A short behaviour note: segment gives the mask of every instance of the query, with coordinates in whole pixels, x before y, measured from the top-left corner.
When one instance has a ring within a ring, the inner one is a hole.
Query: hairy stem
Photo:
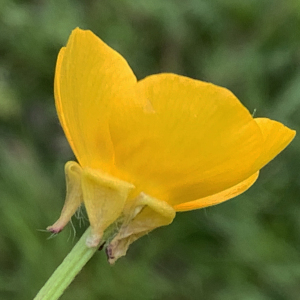
[[[89,227],[67,256],[60,265],[55,271],[42,288],[34,299],[35,300],[54,300],[58,299],[80,271],[98,249],[97,247],[90,248],[86,246],[86,240],[90,233],[91,228]]]

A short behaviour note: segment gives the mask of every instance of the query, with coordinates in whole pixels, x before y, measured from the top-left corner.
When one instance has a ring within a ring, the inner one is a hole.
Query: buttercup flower
[[[74,29],[66,46],[62,48],[58,56],[55,78],[55,96],[57,113],[66,136],[78,162],[71,161],[66,163],[65,169],[67,188],[66,200],[60,217],[56,223],[47,229],[53,232],[60,232],[83,202],[93,231],[87,241],[88,246],[93,247],[98,245],[105,231],[112,224],[116,222],[120,225],[117,232],[107,243],[107,253],[110,264],[124,255],[132,242],[154,229],[172,223],[176,212],[197,209],[217,204],[232,198],[244,192],[256,181],[260,169],[285,148],[295,136],[295,132],[278,122],[264,118],[253,118],[249,112],[229,90],[212,84],[173,74],[162,74],[152,75],[138,81],[124,58],[89,31]]]

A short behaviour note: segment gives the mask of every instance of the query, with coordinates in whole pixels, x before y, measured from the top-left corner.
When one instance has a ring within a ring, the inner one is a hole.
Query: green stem
[[[58,299],[80,271],[98,249],[98,247],[88,248],[86,245],[86,240],[90,233],[91,228],[89,227],[85,232],[80,239],[60,265],[55,271],[42,288],[34,299],[35,300],[54,300]]]

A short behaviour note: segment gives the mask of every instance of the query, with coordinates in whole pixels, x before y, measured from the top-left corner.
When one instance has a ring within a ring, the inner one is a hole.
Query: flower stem
[[[97,247],[90,248],[86,246],[86,240],[90,233],[91,228],[89,227],[85,232],[80,239],[60,265],[55,271],[42,288],[34,299],[35,300],[57,300],[62,295],[65,290],[84,266],[98,249]]]

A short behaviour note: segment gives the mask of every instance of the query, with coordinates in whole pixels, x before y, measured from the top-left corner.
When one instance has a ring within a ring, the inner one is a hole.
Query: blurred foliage
[[[280,121],[300,132],[300,0],[185,0],[100,0],[59,0],[0,0],[0,227],[0,299],[31,299],[70,250],[87,225],[74,219],[76,238],[71,225],[55,239],[47,239],[50,235],[39,230],[53,223],[59,215],[65,193],[63,166],[73,155],[66,141],[56,115],[53,97],[53,78],[57,52],[66,42],[71,30],[77,26],[91,30],[126,57],[138,77],[160,72],[173,72],[216,83],[231,89],[255,116],[265,116]],[[262,171],[259,181],[244,195],[215,207],[179,214],[171,226],[154,231],[131,246],[127,257],[120,259],[113,268],[107,264],[104,253],[97,253],[75,280],[61,299],[156,299],[269,300],[300,299],[300,174],[299,137],[284,152]]]

